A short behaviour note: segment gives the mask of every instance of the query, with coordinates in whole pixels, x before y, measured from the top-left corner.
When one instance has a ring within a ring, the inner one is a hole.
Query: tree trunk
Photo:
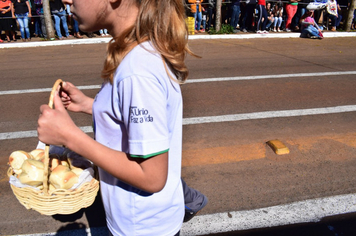
[[[356,4],[356,0],[352,0],[350,4],[346,20],[345,21],[346,23],[344,27],[344,30],[349,32],[351,30],[351,26],[353,18],[353,14],[355,9]]]
[[[49,0],[43,0],[43,9],[45,21],[47,35],[47,39],[50,40],[54,40],[55,38],[55,33],[54,31],[52,18],[50,8]]]
[[[215,28],[216,32],[220,31],[221,27],[221,12],[222,0],[217,0],[216,5],[216,9],[215,24]]]

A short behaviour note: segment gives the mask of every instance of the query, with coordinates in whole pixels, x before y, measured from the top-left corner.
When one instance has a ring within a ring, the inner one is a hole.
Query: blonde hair
[[[136,0],[135,4],[139,7],[138,16],[134,25],[128,29],[119,37],[113,39],[109,42],[107,50],[107,55],[101,75],[103,79],[113,82],[113,75],[116,69],[125,56],[137,45],[146,41],[150,41],[155,48],[161,55],[165,63],[172,71],[179,83],[183,83],[188,78],[188,70],[184,61],[187,53],[195,56],[188,47],[188,34],[187,27],[185,23],[185,10],[182,0]]]

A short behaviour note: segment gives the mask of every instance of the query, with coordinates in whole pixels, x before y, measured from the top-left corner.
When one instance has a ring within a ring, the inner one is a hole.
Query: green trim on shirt
[[[290,2],[292,3],[288,3],[291,5],[298,5],[298,2]]]
[[[130,154],[130,157],[137,158],[141,158],[145,159],[155,156],[165,153],[169,151],[169,149],[165,150],[155,153],[146,155],[134,155]]]

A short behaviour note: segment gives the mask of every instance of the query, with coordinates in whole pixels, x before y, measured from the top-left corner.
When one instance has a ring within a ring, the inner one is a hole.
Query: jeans
[[[342,15],[338,15],[338,17],[335,17],[337,16],[331,14],[327,14],[327,16],[331,19],[331,23],[332,27],[338,27],[341,21],[342,17]]]
[[[213,10],[212,8],[208,8],[207,11],[207,15],[208,19],[207,21],[206,30],[210,31],[209,30],[211,26],[212,20]],[[213,22],[214,27],[215,29],[215,22]]]
[[[42,34],[44,38],[47,38],[47,32],[46,28],[44,15],[40,15],[41,27]]]
[[[194,13],[195,23],[195,28],[196,30],[200,30],[201,23],[202,19],[202,12],[199,12],[199,6],[198,3],[196,7],[197,7],[196,13]]]
[[[308,33],[310,36],[314,36],[319,37],[319,31],[315,26],[311,25],[309,25],[309,26],[303,29],[301,33],[301,36],[304,37],[308,37]]]
[[[26,39],[26,35],[28,39],[29,37],[30,39],[30,31],[28,26],[29,24],[29,20],[28,13],[23,13],[25,14],[15,14],[16,17],[18,21],[20,28],[21,35],[22,39]]]
[[[66,17],[66,12],[64,11],[60,12],[52,12],[53,15],[55,20],[55,27],[58,37],[61,38],[63,37],[61,33],[61,23],[62,21],[62,25],[65,32],[65,37],[68,37],[69,35],[68,27]]]
[[[231,16],[231,20],[230,25],[234,28],[232,29],[236,29],[237,25],[239,21],[240,11],[240,6],[238,5],[233,5],[232,8]]]
[[[37,14],[34,18],[34,22],[35,34],[39,36],[42,35],[41,24],[41,23],[40,19],[38,15]]]
[[[274,28],[278,27],[279,29],[281,27],[282,21],[282,17],[275,17],[274,20]]]

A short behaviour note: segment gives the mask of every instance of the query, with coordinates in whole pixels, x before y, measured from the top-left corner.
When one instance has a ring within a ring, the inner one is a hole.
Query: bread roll
[[[9,164],[12,168],[14,173],[16,174],[20,174],[22,171],[21,167],[22,167],[24,161],[31,158],[30,154],[26,153],[28,152],[23,151],[19,150],[21,151],[15,151],[10,154],[9,159]]]
[[[33,150],[29,153],[32,157],[32,159],[39,160],[43,159],[45,154],[44,150],[42,149],[37,149]]]
[[[18,178],[22,184],[27,184],[33,186],[38,186],[43,184],[44,170],[44,164],[40,161],[34,160],[32,159],[28,159],[23,162],[22,168],[21,166],[22,172]]]
[[[83,171],[83,169],[74,167],[74,168],[71,169],[72,173],[73,172],[79,177]]]
[[[51,184],[57,189],[70,189],[74,184],[78,182],[79,178],[78,176],[67,167],[62,165],[58,165],[51,173],[49,179],[50,184]]]

